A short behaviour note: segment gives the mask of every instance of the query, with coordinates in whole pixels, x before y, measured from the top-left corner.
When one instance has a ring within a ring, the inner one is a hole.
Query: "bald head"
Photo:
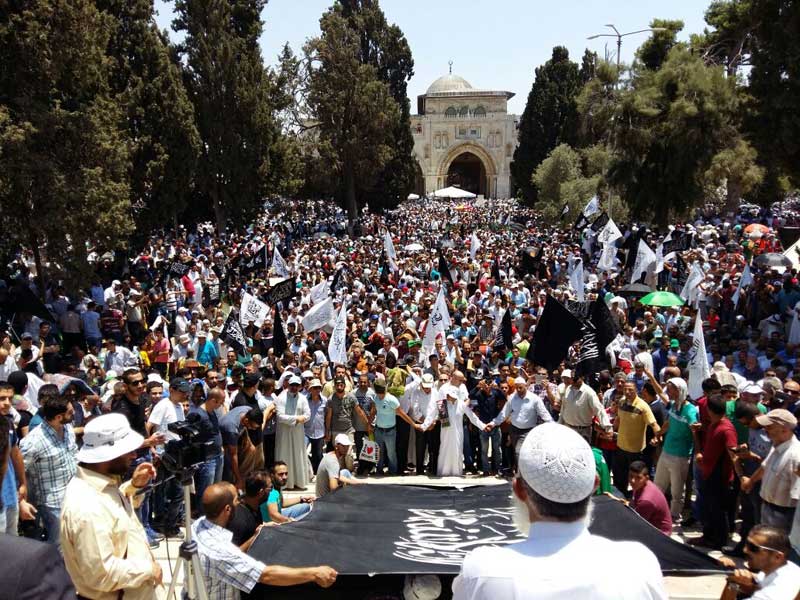
[[[236,497],[236,489],[231,483],[225,482],[221,482],[213,484],[206,488],[202,498],[203,509],[207,518],[211,520],[217,519],[228,505],[233,505]]]

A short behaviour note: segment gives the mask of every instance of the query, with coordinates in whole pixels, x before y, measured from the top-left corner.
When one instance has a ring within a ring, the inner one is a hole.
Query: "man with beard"
[[[84,444],[77,455],[78,465],[76,474],[67,487],[61,520],[61,542],[66,567],[73,581],[79,598],[91,598],[97,600],[112,600],[124,596],[127,600],[163,598],[162,570],[152,554],[145,531],[134,511],[134,506],[141,503],[143,496],[135,493],[150,482],[156,472],[152,464],[147,462],[138,465],[129,481],[120,484],[136,456],[136,451],[144,441],[144,437],[132,430],[124,416],[112,413],[98,417],[87,424],[84,433]]]
[[[59,544],[59,518],[66,489],[76,470],[76,461],[75,456],[78,450],[75,435],[71,424],[74,417],[74,409],[67,397],[59,395],[57,386],[47,383],[39,390],[40,414],[43,420],[41,424],[30,432],[20,443],[29,491],[38,513],[47,532],[47,541],[54,544]]]
[[[502,547],[483,547],[473,550],[465,557],[460,574],[453,582],[453,600],[486,600],[500,598],[513,598],[520,600],[568,598],[616,599],[620,598],[667,599],[659,563],[651,551],[638,542],[617,542],[591,534],[588,530],[590,498],[598,484],[593,453],[588,443],[576,432],[565,426],[553,423],[544,423],[533,429],[520,447],[518,472],[512,483],[515,524],[522,534],[529,536],[526,541]]]

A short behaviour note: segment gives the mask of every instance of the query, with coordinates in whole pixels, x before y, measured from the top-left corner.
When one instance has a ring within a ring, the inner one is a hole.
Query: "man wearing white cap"
[[[521,446],[529,432],[539,424],[553,420],[546,408],[542,399],[536,394],[528,390],[527,382],[524,378],[518,377],[514,380],[515,392],[510,396],[500,412],[489,425],[489,430],[502,425],[509,420],[511,425],[510,433],[511,445],[514,450],[515,463],[513,467],[516,471],[517,460]]]
[[[453,600],[491,600],[505,598],[520,600],[560,600],[564,598],[588,598],[603,600],[633,599],[640,600],[667,598],[658,561],[651,551],[638,542],[618,542],[591,534],[588,530],[590,498],[598,483],[593,453],[588,444],[577,432],[556,423],[543,423],[531,432],[521,446],[518,473],[512,482],[515,523],[528,540],[503,547],[483,547],[475,549],[465,557],[460,574],[453,582]]]
[[[79,597],[97,600],[115,600],[124,593],[125,600],[164,598],[161,568],[153,556],[144,530],[133,509],[145,498],[134,493],[147,485],[155,475],[155,469],[151,463],[142,463],[134,471],[131,479],[119,485],[145,439],[132,429],[124,415],[113,413],[94,418],[85,427],[82,447],[77,454],[78,466],[76,475],[67,486],[61,521],[61,543],[66,567],[72,579]]]

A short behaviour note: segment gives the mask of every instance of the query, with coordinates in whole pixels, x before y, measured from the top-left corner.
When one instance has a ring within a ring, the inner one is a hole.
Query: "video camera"
[[[168,430],[181,438],[167,442],[161,459],[163,467],[173,473],[181,473],[191,468],[204,463],[218,456],[219,450],[214,446],[213,434],[208,425],[198,415],[190,414],[186,420],[168,424]]]

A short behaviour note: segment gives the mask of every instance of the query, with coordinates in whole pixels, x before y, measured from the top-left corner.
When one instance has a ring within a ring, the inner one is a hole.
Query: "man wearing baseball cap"
[[[79,598],[90,598],[94,600],[115,600],[123,594],[126,600],[160,598],[164,596],[161,568],[153,556],[144,530],[134,511],[145,495],[134,495],[149,483],[156,473],[152,463],[142,463],[134,471],[130,480],[120,484],[136,456],[136,451],[144,441],[144,437],[132,430],[126,418],[120,414],[112,413],[92,419],[85,427],[82,447],[77,454],[78,466],[76,475],[67,486],[61,521],[61,545],[66,567],[73,581]]]
[[[658,561],[651,551],[638,542],[612,541],[588,532],[590,498],[598,484],[594,456],[588,443],[574,430],[556,423],[544,423],[533,429],[522,444],[518,461],[518,473],[512,482],[515,526],[529,539],[520,543],[498,547],[480,547],[466,555],[460,573],[453,583],[453,600],[492,600],[502,598],[529,600],[544,598],[585,598],[602,599],[635,598],[639,600],[667,598]]]
[[[791,529],[794,515],[800,496],[800,483],[797,472],[800,467],[800,442],[794,434],[798,419],[786,409],[774,409],[766,414],[755,416],[756,422],[764,428],[772,444],[772,448],[760,467],[748,478],[743,476],[741,486],[743,491],[749,492],[758,481],[762,482],[760,496],[762,500],[761,517],[762,524],[778,528],[788,533]]]
[[[348,435],[341,433],[334,438],[334,450],[325,454],[317,470],[315,491],[318,498],[345,485],[351,485],[361,483],[352,476],[353,463],[349,448],[352,444]]]

